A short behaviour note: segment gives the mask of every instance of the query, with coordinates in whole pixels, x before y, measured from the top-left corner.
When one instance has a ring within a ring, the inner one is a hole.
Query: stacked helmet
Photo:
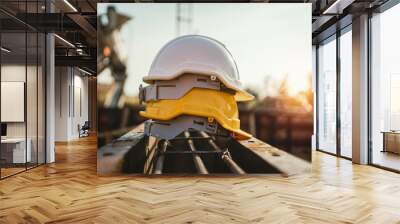
[[[158,53],[151,66],[148,76],[144,77],[143,81],[151,85],[144,87],[140,87],[139,96],[140,101],[146,102],[146,111],[141,111],[140,115],[151,119],[146,124],[145,133],[166,139],[172,138],[189,128],[215,133],[218,127],[228,131],[237,139],[249,139],[251,135],[241,130],[236,101],[248,101],[255,97],[244,90],[240,81],[236,64],[232,56],[223,44],[211,38],[198,35],[180,36],[166,44]],[[171,127],[169,132],[166,128],[165,122]]]
[[[184,74],[195,74],[208,76],[217,78],[227,87],[235,91],[235,99],[238,101],[248,101],[254,99],[254,96],[243,90],[242,84],[239,80],[239,73],[235,62],[231,54],[223,44],[218,41],[208,37],[197,35],[188,35],[176,38],[165,45],[158,53],[151,66],[148,76],[144,77],[143,81],[150,84],[157,80],[172,80]]]

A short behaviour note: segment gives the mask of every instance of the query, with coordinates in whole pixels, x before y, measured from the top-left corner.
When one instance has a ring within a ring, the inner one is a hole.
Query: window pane
[[[30,145],[30,159],[28,163],[28,168],[32,167],[37,165],[37,131],[37,117],[38,116],[37,111],[37,89],[38,91],[37,84],[38,79],[37,74],[38,74],[37,65],[38,60],[37,53],[37,40],[38,40],[36,32],[27,32],[27,44],[28,51],[27,60],[27,79],[26,83],[27,89],[26,101],[27,105],[27,139]]]
[[[351,29],[350,31],[340,36],[340,67],[341,71],[340,74],[340,109],[341,131],[341,155],[347,157],[352,158],[352,34]]]
[[[336,153],[336,42],[337,41],[333,40],[323,45],[320,45],[318,49],[318,66],[319,64],[318,73],[318,86],[319,90],[318,99],[319,106],[318,121],[318,145],[319,149],[327,152]]]
[[[400,51],[400,33],[396,28],[400,19],[400,5],[397,5],[392,8],[380,14],[376,14],[372,19],[372,72],[372,79],[371,83],[372,87],[372,114],[372,163],[393,169],[400,170],[400,106],[399,102],[400,88],[400,65],[398,55]]]
[[[25,108],[26,72],[26,32],[3,32],[1,35],[1,43],[2,47],[8,49],[7,51],[2,50],[1,55],[1,121],[3,128],[1,146],[1,170],[2,178],[25,170],[26,161],[30,162],[30,144],[26,142],[26,131]]]
[[[2,125],[1,132],[2,138],[0,150],[0,164],[1,178],[8,176],[35,166],[45,161],[45,78],[44,72],[45,56],[45,35],[39,31],[4,12],[0,12],[0,34],[1,56],[0,60],[2,101],[0,109],[2,114],[1,121]],[[28,1],[22,0],[14,1],[0,1],[0,7],[17,17],[26,19],[27,13],[44,13],[45,7],[45,0]]]

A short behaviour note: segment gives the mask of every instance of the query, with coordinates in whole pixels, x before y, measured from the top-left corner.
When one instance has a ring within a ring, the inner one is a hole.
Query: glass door
[[[27,144],[26,105],[26,82],[27,68],[26,63],[27,59],[26,44],[27,39],[25,30],[20,32],[2,32],[1,37],[2,54],[1,59],[1,118],[2,128],[1,151],[1,162],[2,160],[1,172],[2,178],[24,171],[26,168],[27,162],[31,162],[32,152]]]
[[[326,42],[319,45],[318,50],[318,98],[318,113],[317,117],[318,121],[318,150],[324,151],[330,153],[336,154],[336,134],[337,130],[336,115],[336,76],[337,78],[336,69],[336,36],[331,36]]]
[[[352,36],[351,25],[341,32],[340,40],[340,156],[351,158],[352,156]]]
[[[400,171],[400,102],[399,98],[400,94],[400,65],[399,61],[400,43],[400,34],[397,29],[400,18],[400,3],[381,13],[374,14],[371,20],[371,35],[372,45],[371,56],[372,60],[371,85],[371,96],[370,101],[371,107],[370,116],[371,124],[370,135],[372,142],[370,153],[370,161],[374,165],[394,170]]]
[[[37,166],[45,162],[45,71],[45,35],[38,30],[14,18],[8,14],[0,13],[0,54],[0,96],[0,112],[1,133],[0,156],[0,177],[1,179]],[[0,3],[0,7],[11,8],[21,15],[25,13],[44,13],[43,9],[44,1],[9,1]],[[5,23],[1,22],[6,20],[10,22]]]

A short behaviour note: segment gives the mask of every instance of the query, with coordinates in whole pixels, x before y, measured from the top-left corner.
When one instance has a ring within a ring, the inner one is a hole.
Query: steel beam
[[[84,30],[91,38],[95,38],[97,37],[97,33],[96,28],[92,26],[86,18],[79,14],[69,14],[68,17],[72,20]]]
[[[227,165],[228,165],[232,172],[234,172],[236,174],[246,174],[244,170],[234,161],[232,159],[229,153],[229,151],[225,151],[228,153],[224,153],[222,156],[222,158]]]
[[[208,171],[203,162],[201,158],[198,154],[193,154],[193,158],[195,165],[197,169],[200,174],[208,174]],[[190,135],[188,131],[184,132],[185,137],[189,139],[187,141],[191,151],[194,152],[196,151],[196,149],[194,145],[194,143],[192,139],[190,139]]]
[[[96,70],[96,63],[97,61],[95,57],[87,56],[55,56],[55,65],[58,66],[73,66],[88,67],[92,69],[92,70]]]
[[[80,31],[83,29],[79,25],[66,14],[56,13],[18,13],[16,16],[17,18],[35,28],[41,31],[52,32],[75,31]]]
[[[232,159],[229,153],[229,151],[226,151],[222,156],[223,161],[228,165],[232,172],[233,172],[236,174],[246,174],[244,170],[234,161]],[[211,146],[217,151],[222,151],[220,147],[211,139],[208,140],[208,141]],[[200,134],[203,138],[207,138],[211,137],[206,133],[204,132],[200,132]]]
[[[164,153],[166,150],[168,145],[168,141],[164,141],[163,145],[160,152],[159,153],[156,163],[154,171],[154,174],[162,174],[162,172],[164,164],[165,157]]]
[[[324,10],[323,14],[342,14],[344,10],[345,9],[354,2],[356,1],[354,0],[337,0],[333,2]]]

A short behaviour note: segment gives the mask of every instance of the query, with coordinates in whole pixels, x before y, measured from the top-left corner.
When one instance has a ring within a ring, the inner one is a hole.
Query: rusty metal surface
[[[255,153],[267,162],[282,172],[282,174],[289,176],[290,175],[301,174],[299,173],[309,172],[311,168],[311,164],[304,160],[298,158],[286,152],[275,147],[273,147],[253,137],[248,140],[238,142],[250,150]]]
[[[112,143],[98,149],[98,174],[101,175],[136,174],[142,175],[145,174],[154,174],[158,153],[156,149],[164,142],[152,137],[146,137],[143,133],[143,123]],[[284,176],[293,175],[310,171],[310,163],[304,160],[298,158],[284,151],[269,145],[255,138],[243,141],[232,141],[227,148],[229,148],[229,152],[230,160],[235,161],[236,165],[246,174],[266,174],[279,173]],[[204,138],[197,136],[192,136],[189,142],[198,141],[203,141],[208,142],[211,138]],[[166,156],[176,153],[184,154],[186,153],[169,148],[168,153],[162,154]],[[230,174],[237,173],[228,168],[229,173],[223,172],[208,172],[211,174]],[[200,145],[203,147],[195,150],[199,150],[197,156],[203,153],[207,154],[204,148],[206,146]],[[222,153],[209,148],[223,160]],[[165,157],[162,162],[165,169],[166,164]],[[178,142],[185,139],[181,137],[176,139]],[[157,174],[164,173],[158,169]],[[221,169],[216,170],[221,171]]]
[[[145,137],[143,133],[143,125],[140,125],[135,128],[118,139],[109,144],[106,145],[98,149],[97,154],[97,170],[98,174],[106,175],[111,174],[116,174],[121,173],[124,157],[128,152],[131,148],[137,144]]]

